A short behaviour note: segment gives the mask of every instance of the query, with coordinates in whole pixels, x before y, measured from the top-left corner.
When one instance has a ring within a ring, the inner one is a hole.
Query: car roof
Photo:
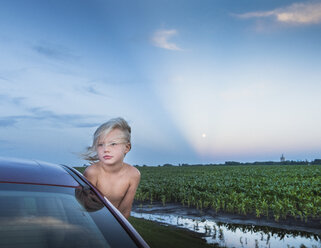
[[[41,184],[72,187],[76,187],[80,185],[67,171],[64,166],[36,160],[28,160],[13,158],[8,158],[0,157],[0,182],[19,183]]]

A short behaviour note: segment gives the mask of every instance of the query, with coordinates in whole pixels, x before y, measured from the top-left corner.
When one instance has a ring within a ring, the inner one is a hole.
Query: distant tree
[[[321,159],[313,159],[315,160],[310,163],[316,165],[321,165]]]
[[[167,163],[162,166],[164,167],[169,167],[174,165]]]
[[[232,161],[227,161],[226,160],[225,165],[240,165],[241,163],[240,162]]]

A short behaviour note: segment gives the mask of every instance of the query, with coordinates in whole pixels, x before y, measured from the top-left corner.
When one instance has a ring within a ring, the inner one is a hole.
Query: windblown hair
[[[99,160],[96,149],[99,141],[100,137],[107,135],[110,132],[115,129],[119,129],[123,132],[125,141],[130,144],[131,142],[131,128],[128,124],[123,118],[119,117],[111,119],[107,122],[98,127],[93,136],[93,142],[91,146],[87,147],[87,151],[82,154],[81,155],[84,159],[94,163],[95,162]]]

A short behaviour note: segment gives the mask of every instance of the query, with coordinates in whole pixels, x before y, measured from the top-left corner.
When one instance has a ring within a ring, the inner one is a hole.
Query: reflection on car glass
[[[76,200],[74,195],[58,193],[36,192],[6,190],[0,191],[0,248],[5,247],[31,247],[35,248],[40,247],[78,247],[110,247],[88,212],[84,211],[84,207]],[[94,204],[96,210],[99,204]],[[80,192],[79,195],[85,195]]]
[[[79,203],[89,212],[97,211],[101,209],[104,205],[103,204],[96,194],[89,188],[83,187],[79,188],[76,188],[75,191],[75,195]]]

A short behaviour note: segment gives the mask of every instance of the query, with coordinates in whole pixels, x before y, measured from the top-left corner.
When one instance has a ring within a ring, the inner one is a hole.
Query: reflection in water
[[[213,221],[215,220],[200,218],[190,218],[172,214],[156,214],[131,212],[132,217],[142,218],[167,224],[174,225],[194,231],[199,233],[203,233],[205,238],[208,243],[217,244],[224,247],[246,248],[247,247],[261,247],[259,248],[281,247],[290,248],[295,247],[302,248],[306,247],[317,248],[321,248],[321,237],[315,234],[299,231],[292,231],[276,228],[272,228],[265,226],[261,226],[237,224],[230,224]]]

